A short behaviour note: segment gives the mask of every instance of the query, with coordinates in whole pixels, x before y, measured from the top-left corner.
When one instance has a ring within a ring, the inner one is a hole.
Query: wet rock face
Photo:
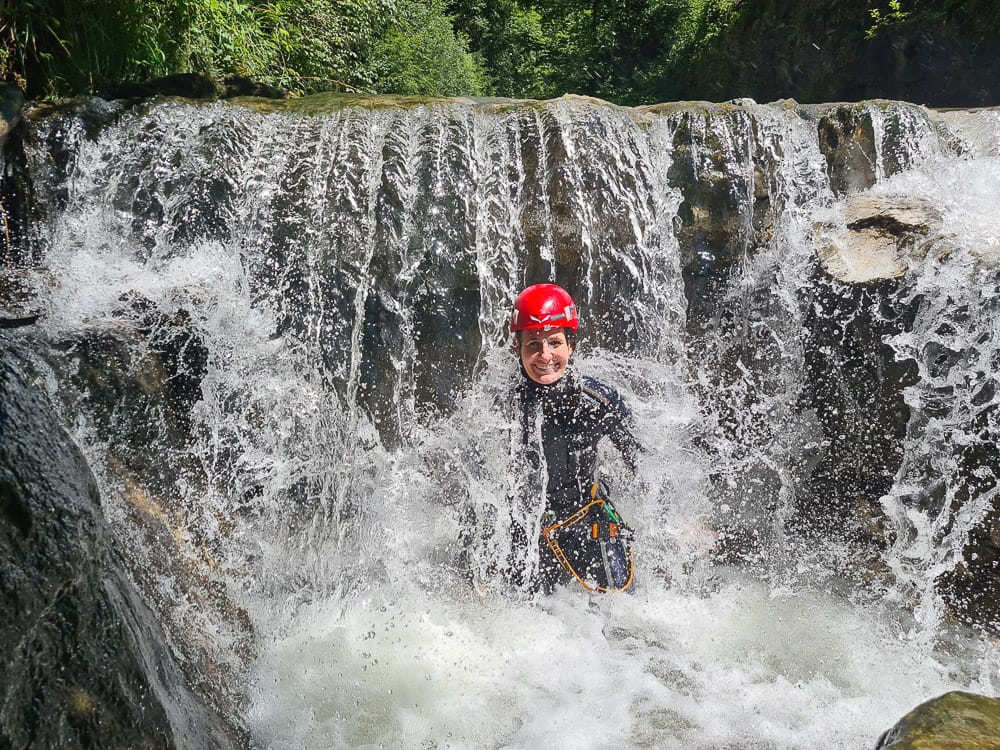
[[[809,534],[842,536],[883,548],[889,541],[878,499],[890,491],[902,461],[901,446],[907,434],[911,411],[904,400],[903,389],[917,382],[917,366],[910,360],[899,361],[884,340],[911,328],[917,303],[905,300],[902,277],[927,248],[919,242],[940,226],[940,213],[924,200],[857,195],[848,197],[844,212],[846,227],[815,227],[818,264],[809,293],[812,303],[806,316],[804,404],[816,411],[828,448],[809,478],[806,491],[799,496],[793,526]]]
[[[800,105],[798,110],[803,117],[815,123],[819,149],[826,161],[830,187],[836,197],[855,195],[871,188],[882,178],[897,174],[909,166],[914,154],[899,144],[920,131],[926,119],[926,112],[914,105],[876,100],[867,102],[811,105]]]
[[[1000,498],[995,495],[981,514],[981,520],[971,528],[962,550],[961,558],[953,568],[941,574],[935,581],[953,619],[996,637],[1000,637]],[[997,479],[994,472],[1000,463],[1000,429],[996,403],[981,403],[979,411],[972,416],[960,445],[949,446],[955,469],[947,481],[954,489],[950,510],[956,514],[964,507],[969,507],[996,492]],[[983,389],[991,398],[992,386]],[[925,495],[915,500],[927,501]],[[943,497],[938,502],[945,504]]]
[[[950,750],[954,748],[962,748],[968,750],[995,748],[1000,737],[1000,699],[958,691],[952,691],[920,705],[904,717],[880,738],[875,750]]]
[[[871,120],[860,108],[842,107],[823,113],[819,118],[817,125],[819,145],[827,161],[831,187],[836,195],[846,195],[869,189],[875,182],[876,177],[874,165],[878,162],[875,150],[875,135]]]
[[[863,530],[872,513],[858,505],[862,500],[878,509],[878,499],[891,490],[901,470],[906,484],[920,489],[899,499],[904,505],[933,518],[952,519],[935,530],[935,543],[943,542],[961,510],[979,519],[969,530],[960,561],[934,581],[953,619],[994,634],[1000,633],[1000,535],[995,470],[1000,456],[994,380],[988,360],[995,344],[975,321],[991,317],[993,310],[961,290],[937,288],[932,275],[952,264],[969,262],[987,267],[974,253],[962,261],[950,256],[955,249],[943,231],[940,211],[926,201],[909,195],[851,195],[845,202],[843,225],[814,226],[818,268],[810,291],[814,298],[806,349],[808,401],[819,417],[830,448],[811,477],[811,491],[801,497],[800,526]],[[916,343],[901,353],[886,343],[901,332]],[[915,387],[911,402],[920,405],[914,414],[903,395],[908,387]],[[917,440],[923,441],[924,456],[913,455]],[[897,530],[900,535],[917,533],[906,527]]]
[[[902,459],[899,447],[906,435],[910,411],[903,397],[903,389],[916,381],[916,368],[912,362],[898,361],[884,339],[909,327],[913,310],[897,301],[898,284],[889,281],[867,286],[845,284],[820,272],[816,275],[812,289],[813,301],[805,321],[805,378],[802,405],[815,410],[825,438],[826,451],[810,475],[803,492],[797,496],[792,526],[810,537],[839,539],[884,548],[889,541],[878,500],[891,489]]]
[[[17,265],[22,261],[25,228],[24,219],[30,197],[30,182],[27,173],[22,142],[17,136],[11,137],[23,119],[23,95],[18,87],[8,84],[0,84],[0,231],[0,259],[6,266]],[[10,279],[0,278],[0,295],[13,284]]]
[[[19,122],[21,118],[21,111],[24,103],[23,94],[18,87],[8,84],[0,84],[0,148],[11,131]]]
[[[702,333],[711,326],[728,276],[747,255],[768,243],[773,235],[777,207],[772,200],[773,186],[767,178],[777,170],[773,154],[767,149],[766,136],[757,132],[752,113],[737,104],[713,105],[700,103],[679,108],[669,114],[673,122],[673,155],[669,180],[684,196],[673,224],[679,248],[688,306],[688,329],[694,334]],[[743,159],[754,162],[754,170],[747,170]],[[733,159],[738,152],[742,159]]]
[[[924,259],[928,250],[926,237],[941,231],[941,213],[927,201],[915,197],[855,195],[848,198],[845,209],[846,229],[827,227],[816,227],[817,255],[824,270],[831,276],[840,281],[852,284],[863,284],[902,277],[912,265]]]
[[[28,382],[30,369],[15,349],[0,340],[0,618],[0,684],[4,689],[4,709],[0,716],[0,745],[13,748],[60,747],[230,748],[247,744],[240,731],[190,692],[169,650],[164,632],[125,574],[102,515],[95,480],[79,451],[60,426],[47,401]]]
[[[0,350],[0,567],[0,649],[0,679],[4,692],[4,710],[0,716],[0,744],[10,747],[173,747],[169,722],[135,653],[133,638],[114,601],[126,599],[126,583],[115,571],[100,510],[96,485],[85,463],[49,409],[16,369],[11,350]]]
[[[221,666],[211,643],[192,634],[203,628],[225,633],[228,645],[226,657],[234,662],[249,658],[251,630],[246,613],[231,602],[214,576],[212,553],[204,534],[206,522],[178,488],[187,487],[206,493],[207,479],[192,445],[199,439],[192,423],[192,409],[200,399],[208,352],[187,310],[161,311],[148,299],[135,292],[121,296],[114,323],[86,328],[51,339],[45,338],[42,353],[60,384],[57,395],[70,412],[86,414],[94,429],[104,479],[121,490],[120,502],[113,494],[105,503],[105,513],[117,517],[116,538],[127,546],[140,539],[142,552],[126,560],[128,574],[144,592],[162,592],[168,580],[177,597],[198,607],[175,607],[171,598],[154,595],[148,604],[171,633],[184,633],[175,649],[182,654],[181,667],[187,684],[225,714],[237,714],[239,699],[232,663]],[[230,519],[214,518],[214,523],[229,525]],[[208,626],[199,617],[212,620]]]
[[[941,576],[937,582],[952,614],[963,622],[982,629],[995,637],[1000,637],[1000,500],[995,500],[987,513],[986,519],[971,532],[968,544],[964,547],[962,559],[954,568]],[[991,451],[994,462],[1000,459],[994,447]]]

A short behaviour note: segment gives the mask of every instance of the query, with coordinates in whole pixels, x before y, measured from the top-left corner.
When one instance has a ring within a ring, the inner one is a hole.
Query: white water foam
[[[929,696],[969,684],[947,674],[922,648],[862,609],[816,591],[770,591],[762,584],[736,579],[703,596],[646,582],[636,595],[588,599],[583,590],[567,589],[536,603],[514,603],[500,599],[443,598],[411,589],[383,592],[351,602],[319,603],[303,608],[286,628],[273,631],[255,670],[256,701],[251,714],[261,746],[275,748],[537,748],[750,748],[869,747],[890,722]]]

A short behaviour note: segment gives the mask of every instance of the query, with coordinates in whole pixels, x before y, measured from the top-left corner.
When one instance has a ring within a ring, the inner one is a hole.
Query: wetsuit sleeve
[[[602,432],[613,442],[633,475],[637,472],[637,455],[643,451],[643,447],[636,437],[634,418],[630,409],[615,389],[591,378],[584,378],[583,389],[602,406],[600,420]]]
[[[624,410],[613,412],[610,421],[612,422],[609,437],[619,450],[627,466],[634,475],[637,471],[638,454],[643,450],[641,445],[635,436],[634,419],[624,402],[620,402]]]

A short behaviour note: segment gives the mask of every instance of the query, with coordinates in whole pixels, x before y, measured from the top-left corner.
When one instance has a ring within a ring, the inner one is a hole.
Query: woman
[[[631,552],[628,545],[628,531],[597,484],[597,446],[602,439],[609,438],[634,473],[639,445],[634,435],[631,412],[615,389],[593,378],[578,376],[570,365],[579,326],[578,311],[569,294],[558,285],[546,283],[526,287],[515,300],[510,326],[514,336],[513,349],[520,363],[521,376],[514,390],[514,402],[529,471],[544,485],[545,509],[541,524],[544,543],[540,551],[540,586],[548,591],[560,580],[575,579],[591,590],[610,591],[630,588],[632,581]]]

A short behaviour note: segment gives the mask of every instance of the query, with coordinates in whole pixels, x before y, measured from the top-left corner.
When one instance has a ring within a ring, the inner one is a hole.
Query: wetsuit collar
[[[560,379],[550,384],[540,384],[531,379],[526,372],[522,363],[520,367],[522,381],[520,386],[527,395],[534,398],[556,397],[574,390],[577,378],[575,371],[572,365],[567,366],[565,373]]]

